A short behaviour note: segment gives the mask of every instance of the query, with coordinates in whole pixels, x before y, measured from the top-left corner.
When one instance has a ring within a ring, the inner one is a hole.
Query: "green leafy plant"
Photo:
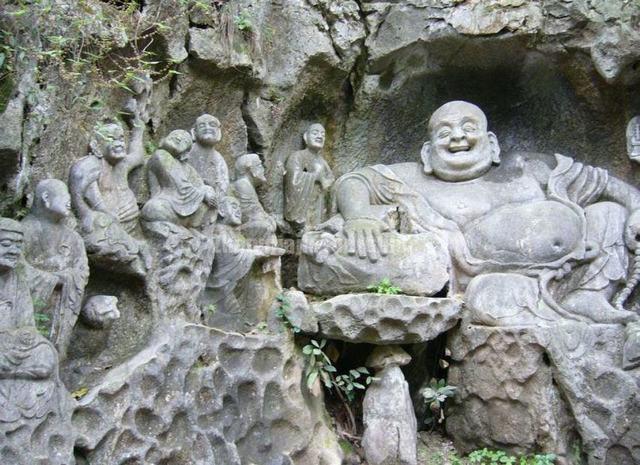
[[[378,378],[372,377],[366,367],[360,367],[350,370],[344,374],[337,374],[337,370],[329,357],[324,350],[326,346],[326,340],[317,341],[312,339],[309,344],[305,345],[302,350],[303,354],[306,359],[306,369],[305,373],[307,385],[310,389],[319,378],[326,388],[335,392],[343,404],[347,413],[349,420],[349,428],[352,433],[355,433],[356,427],[355,417],[349,404],[355,400],[355,392],[358,390],[365,390],[368,385]]]
[[[280,319],[285,327],[291,329],[295,333],[299,333],[301,330],[297,325],[293,324],[289,318],[288,313],[291,307],[291,303],[290,302],[285,295],[281,293],[276,296],[276,300],[279,302],[275,310],[276,317]]]
[[[254,28],[252,18],[248,11],[242,9],[234,18],[234,23],[239,30],[245,32],[251,32]]]
[[[444,415],[444,405],[447,399],[453,397],[457,388],[456,386],[447,385],[446,381],[444,379],[436,380],[435,378],[430,380],[429,386],[422,389],[420,392],[423,398],[423,400],[428,407],[428,413],[424,423],[432,425],[432,427],[443,422],[445,418]]]
[[[384,278],[377,284],[368,286],[367,289],[371,292],[377,293],[379,294],[394,295],[398,294],[402,292],[401,288],[394,286],[388,278]]]
[[[485,465],[553,465],[557,457],[553,454],[541,454],[517,456],[510,455],[500,450],[493,450],[486,448],[471,452],[468,456],[468,461],[470,464]]]

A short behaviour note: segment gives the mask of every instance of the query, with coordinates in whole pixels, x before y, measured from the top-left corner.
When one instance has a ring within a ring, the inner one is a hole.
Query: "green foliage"
[[[289,318],[288,313],[291,307],[291,304],[284,294],[281,293],[276,296],[277,302],[278,300],[278,305],[275,310],[276,317],[280,319],[285,327],[291,329],[294,333],[298,333],[301,331],[300,328],[292,323]]]
[[[348,371],[348,373],[338,375],[337,370],[330,359],[323,350],[326,345],[326,340],[322,339],[321,341],[311,340],[310,343],[303,347],[302,351],[307,361],[305,374],[307,385],[310,389],[318,378],[319,378],[327,389],[335,389],[340,396],[345,396],[350,403],[355,399],[355,394],[356,390],[365,390],[368,385],[377,378],[372,377],[366,367],[359,367]]]
[[[479,450],[474,451],[469,454],[468,458],[469,464],[486,465],[554,465],[556,457],[554,454],[540,454],[525,456],[517,456],[509,455],[503,451],[484,448]]]
[[[385,278],[377,284],[368,286],[367,289],[371,292],[377,293],[379,294],[394,295],[398,294],[402,292],[401,288],[394,286],[388,278]]]
[[[213,315],[216,313],[217,309],[216,305],[214,304],[208,304],[204,309],[208,315]]]
[[[245,10],[241,10],[234,18],[234,23],[238,30],[245,32],[249,32],[253,31],[254,27],[253,21],[251,16],[249,12]]]
[[[444,405],[447,399],[453,397],[457,388],[456,386],[447,385],[445,379],[436,380],[435,378],[430,380],[429,386],[420,390],[423,400],[428,407],[428,413],[424,423],[433,425],[442,423],[444,420]]]
[[[71,85],[85,85],[89,79],[99,88],[131,90],[129,84],[132,78],[149,75],[157,81],[170,77],[175,71],[175,63],[169,60],[163,61],[152,51],[158,34],[170,31],[175,20],[182,15],[188,15],[195,6],[201,7],[203,3],[183,0],[160,0],[153,10],[140,15],[140,3],[135,0],[120,0],[116,2],[95,2],[88,0],[77,0],[66,7],[56,0],[14,0],[0,14],[2,25],[0,33],[0,106],[4,101],[11,75],[18,65],[29,63],[36,66],[35,75],[41,85],[45,69],[53,70],[62,80]]]

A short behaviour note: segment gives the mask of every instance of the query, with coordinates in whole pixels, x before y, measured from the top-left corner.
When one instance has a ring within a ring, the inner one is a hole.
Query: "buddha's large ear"
[[[500,163],[500,155],[501,151],[499,145],[498,140],[496,136],[493,132],[487,132],[491,154],[492,161],[495,165]]]
[[[305,131],[303,135],[303,140],[306,148],[308,145],[308,131]]]
[[[432,169],[430,158],[431,154],[430,155],[431,147],[431,143],[432,142],[428,141],[423,144],[421,151],[421,158],[423,165],[423,170],[425,174],[432,174],[433,170]]]
[[[192,128],[190,132],[192,140],[192,142],[195,142],[196,140],[195,128]]]

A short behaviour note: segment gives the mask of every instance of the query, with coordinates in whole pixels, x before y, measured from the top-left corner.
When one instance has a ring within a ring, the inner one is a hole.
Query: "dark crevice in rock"
[[[249,92],[245,91],[242,104],[241,105],[241,111],[242,117],[247,129],[247,151],[251,153],[256,153],[263,154],[265,149],[264,141],[257,124],[254,120],[248,108],[248,99],[252,98]]]

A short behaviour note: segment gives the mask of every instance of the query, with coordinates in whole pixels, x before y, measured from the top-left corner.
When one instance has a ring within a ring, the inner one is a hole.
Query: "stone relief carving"
[[[400,368],[411,361],[411,357],[399,346],[382,346],[374,349],[367,361],[367,365],[374,369],[377,380],[367,389],[363,402],[363,423],[365,428],[362,439],[362,443],[368,464],[375,465],[395,464],[400,465],[416,465],[417,420],[414,412],[408,385]]]
[[[633,161],[640,162],[640,116],[634,116],[629,122],[627,126],[626,132],[627,144],[627,153],[629,158]]]
[[[52,344],[36,330],[33,308],[28,286],[19,262],[24,244],[24,228],[21,224],[6,218],[0,218],[0,441],[3,445],[2,457],[14,457],[17,463],[34,463],[38,460],[48,460],[53,464],[68,463],[71,448],[69,439],[64,438],[59,432],[70,429],[69,399],[58,378],[58,356]],[[59,457],[48,457],[48,442],[56,436],[62,451]],[[10,434],[20,429],[21,435]],[[68,450],[63,453],[65,444]]]
[[[139,239],[138,217],[140,213],[135,195],[129,186],[128,177],[130,172],[144,163],[143,133],[145,125],[138,115],[131,120],[131,138],[127,149],[124,128],[116,122],[95,125],[89,155],[75,162],[70,170],[69,181],[72,204],[80,221],[80,232],[83,237],[90,259],[106,267],[117,268],[119,272],[125,271],[143,277],[150,265],[150,257],[145,243]]]
[[[120,317],[120,312],[118,308],[118,300],[116,296],[100,295],[95,295],[88,298],[82,309],[81,318],[90,327],[96,329],[109,329],[115,320]]]
[[[29,266],[27,270],[32,296],[39,311],[48,315],[51,323],[49,337],[58,351],[61,361],[65,358],[73,329],[81,309],[84,291],[89,275],[89,268],[82,238],[72,229],[64,223],[71,212],[70,197],[66,184],[53,178],[42,181],[36,186],[32,210],[21,223],[24,229],[24,256]]]
[[[284,249],[272,246],[250,244],[241,233],[242,215],[241,204],[236,198],[228,196],[223,199],[219,212],[220,220],[216,225],[214,234],[216,254],[211,272],[204,290],[200,298],[201,306],[205,307],[204,318],[208,325],[236,331],[244,331],[248,328],[244,324],[255,324],[258,316],[251,313],[261,304],[255,300],[247,305],[240,305],[236,294],[250,294],[250,288],[244,292],[243,288],[249,288],[255,284],[249,274],[255,262],[273,259],[284,254]],[[260,274],[269,270],[261,267]],[[213,304],[208,312],[205,308]]]
[[[276,221],[264,209],[256,191],[256,187],[266,182],[264,168],[258,155],[252,153],[243,155],[236,159],[235,168],[235,180],[232,184],[231,194],[239,201],[243,220],[240,230],[247,239],[258,244],[275,246],[277,244],[276,231]]]
[[[315,123],[309,126],[303,136],[305,149],[295,152],[288,157],[285,165],[284,188],[284,219],[300,234],[305,230],[311,229],[326,219],[327,205],[327,193],[334,181],[334,177],[330,168],[321,153],[325,142],[325,128],[320,124]]]
[[[214,247],[210,232],[214,218],[217,195],[213,187],[206,185],[194,167],[188,163],[192,142],[190,133],[183,130],[174,130],[160,142],[160,147],[148,162],[148,179],[151,197],[142,210],[142,226],[153,243],[157,265],[153,272],[152,282],[158,287],[155,297],[161,316],[171,312],[182,313],[192,320],[199,320],[200,311],[193,296],[199,295],[209,273],[214,254]]]
[[[220,142],[222,137],[221,126],[220,121],[214,116],[208,114],[204,114],[196,119],[195,124],[191,132],[194,142],[189,158],[189,163],[194,166],[206,185],[210,186],[215,190],[216,199],[219,199],[226,194],[229,187],[229,173],[227,165],[223,157],[215,148],[216,144]]]
[[[337,209],[344,220],[341,235],[346,241],[346,255],[357,255],[375,261],[384,256],[388,248],[390,227],[380,212],[395,206],[400,217],[398,232],[402,234],[431,233],[445,241],[451,261],[451,293],[464,293],[475,322],[491,325],[552,323],[560,319],[597,322],[626,322],[637,318],[635,313],[615,308],[610,302],[626,278],[630,249],[634,250],[635,244],[625,243],[625,231],[638,229],[640,192],[602,169],[588,166],[561,155],[551,158],[540,154],[514,153],[501,164],[498,138],[487,130],[487,118],[479,107],[458,101],[445,104],[433,113],[428,125],[429,139],[422,148],[422,164],[410,163],[365,168],[344,176],[336,182],[335,199]]]

